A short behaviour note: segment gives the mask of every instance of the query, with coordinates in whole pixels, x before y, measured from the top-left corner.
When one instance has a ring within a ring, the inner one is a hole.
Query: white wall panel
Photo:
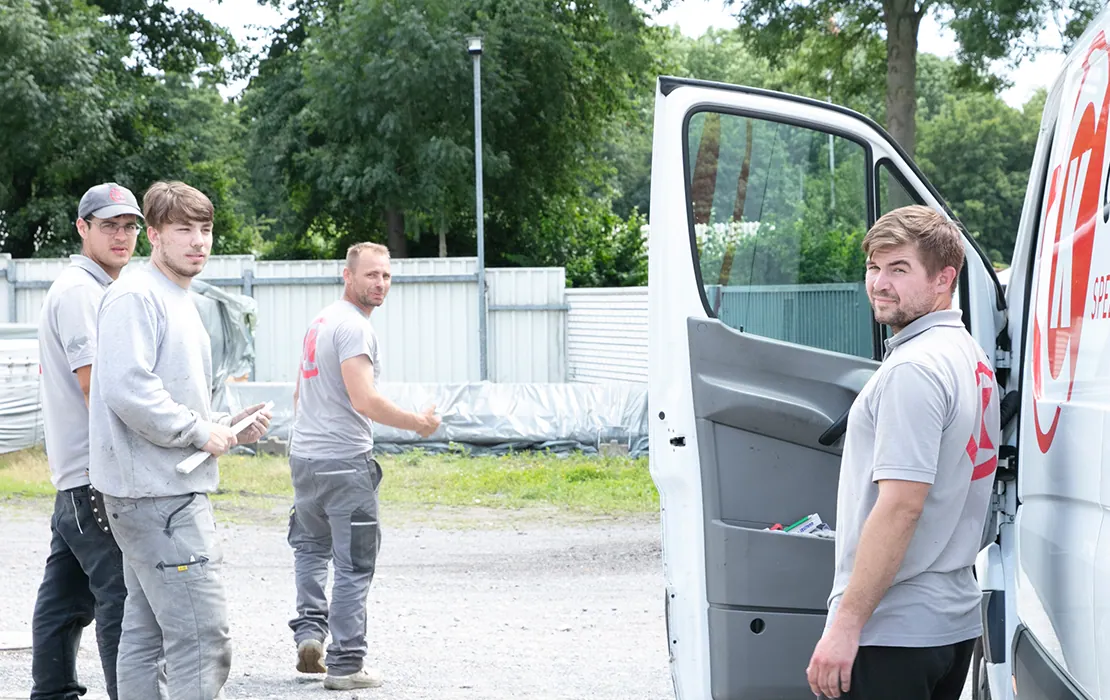
[[[594,383],[609,381],[647,382],[648,292],[646,286],[633,288],[570,289],[566,292],[569,308],[567,326],[567,381]]]
[[[564,268],[507,268],[487,271],[486,276],[489,289],[489,378],[495,382],[561,383],[565,381],[566,304],[565,272]]]

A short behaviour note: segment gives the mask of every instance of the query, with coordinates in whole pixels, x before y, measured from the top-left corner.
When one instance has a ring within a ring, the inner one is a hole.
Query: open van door
[[[833,572],[833,539],[768,530],[815,513],[835,531],[837,484],[846,411],[882,359],[885,328],[875,325],[864,288],[863,235],[879,215],[904,204],[922,203],[946,212],[939,197],[890,137],[866,117],[826,103],[761,90],[663,77],[657,86],[652,173],[649,252],[649,402],[651,471],[661,498],[668,640],[678,699],[812,700],[804,670],[822,631]],[[994,271],[970,238],[957,301],[972,332],[990,356],[1008,362],[994,342],[1004,320],[1004,301]]]

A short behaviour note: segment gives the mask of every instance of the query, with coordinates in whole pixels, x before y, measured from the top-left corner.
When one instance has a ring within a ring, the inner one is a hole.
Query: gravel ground
[[[414,700],[482,698],[674,700],[668,670],[657,519],[651,518],[578,520],[511,515],[477,509],[436,514],[437,526],[430,525],[428,515],[390,514],[387,506],[383,547],[369,600],[370,661],[383,668],[386,684],[380,689],[337,695],[294,671],[295,656],[287,621],[294,613],[292,558],[276,508],[269,518],[221,523],[234,649],[233,666],[225,691],[228,699],[318,698]],[[0,561],[4,561],[4,596],[0,598],[0,649],[14,640],[30,642],[30,619],[49,539],[49,515],[46,504],[0,504]],[[27,698],[30,686],[30,653],[19,649],[0,652],[0,699]],[[84,635],[78,668],[91,691],[84,700],[105,700],[92,627]]]
[[[413,700],[464,698],[577,698],[660,700],[673,698],[668,671],[657,521],[646,519],[568,523],[476,515],[448,530],[413,522],[390,522],[387,508],[382,550],[368,605],[371,660],[384,671],[386,684],[380,689],[344,695],[323,690],[319,680],[306,682],[294,671],[295,651],[287,621],[294,613],[292,555],[280,524],[221,523],[234,649],[233,666],[225,691],[228,699],[356,697]],[[29,625],[49,538],[49,517],[45,506],[0,505],[0,550],[6,593],[0,600],[0,634],[30,640]],[[30,687],[30,653],[17,650],[0,653],[0,697],[26,697]],[[78,666],[93,698],[105,697],[92,627],[85,632]]]

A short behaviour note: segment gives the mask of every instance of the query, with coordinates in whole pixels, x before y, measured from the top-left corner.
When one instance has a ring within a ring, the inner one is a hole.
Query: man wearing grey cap
[[[51,285],[42,307],[38,332],[41,369],[46,450],[53,484],[57,492],[51,526],[51,545],[35,607],[33,621],[32,700],[73,700],[87,691],[77,678],[77,656],[83,629],[95,620],[98,645],[109,698],[116,700],[116,661],[126,594],[121,553],[110,530],[100,495],[91,487],[89,477],[89,397],[92,363],[96,348],[97,311],[103,294],[133,255],[142,213],[132,192],[116,183],[103,183],[88,190],[79,202],[76,227],[82,241],[81,254],[71,256],[71,262]]]

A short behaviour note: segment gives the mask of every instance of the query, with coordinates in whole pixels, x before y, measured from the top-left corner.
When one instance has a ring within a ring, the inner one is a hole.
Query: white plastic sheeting
[[[405,410],[420,411],[433,404],[444,420],[441,429],[429,439],[422,439],[415,433],[375,424],[375,450],[389,453],[415,447],[435,452],[451,449],[451,443],[468,448],[474,453],[503,453],[513,450],[537,449],[564,452],[577,450],[587,453],[597,452],[601,444],[616,442],[627,447],[631,456],[642,456],[647,454],[647,387],[642,383],[613,383],[595,385],[579,384],[512,384],[490,383],[440,384],[384,383],[378,386],[380,392]],[[274,401],[274,416],[268,438],[289,442],[293,417],[292,400],[293,384],[272,382],[237,382],[228,385],[229,410],[233,412],[264,401]]]
[[[249,376],[254,358],[253,330],[257,319],[257,303],[249,296],[226,291],[195,279],[190,286],[191,296],[210,337],[213,370],[212,403],[215,410],[227,410],[226,388],[228,378]]]
[[[39,359],[36,326],[29,324],[0,324],[0,454],[29,448],[41,441],[43,433],[40,389]]]

